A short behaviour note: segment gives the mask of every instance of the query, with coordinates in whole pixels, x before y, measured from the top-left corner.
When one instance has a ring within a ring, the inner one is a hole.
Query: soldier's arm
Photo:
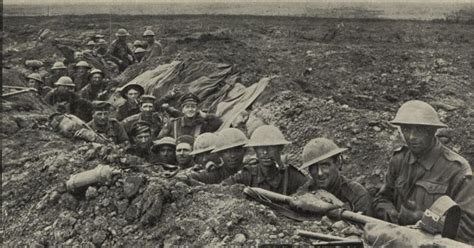
[[[171,120],[167,122],[163,127],[159,133],[157,137],[157,139],[160,139],[164,137],[169,136],[171,137],[172,125],[173,127]]]
[[[215,171],[207,172],[209,171],[204,171],[200,172],[195,172],[190,174],[189,177],[190,178],[203,183],[208,184],[216,184],[220,182],[219,179],[218,173]]]
[[[221,118],[216,115],[212,114],[207,114],[205,120],[207,122],[208,128],[207,132],[213,132],[217,131],[222,124],[223,122]]]
[[[222,185],[226,185],[243,184],[249,186],[250,186],[250,182],[249,178],[251,177],[250,173],[247,170],[243,169],[242,170],[235,174],[229,177],[221,182]]]
[[[124,143],[129,141],[129,137],[128,137],[127,133],[122,125],[118,122],[117,123],[117,140],[118,144],[124,144]]]
[[[372,198],[369,193],[362,185],[356,184],[352,186],[353,194],[354,196],[352,204],[354,209],[352,210],[355,212],[361,212],[365,215],[370,216],[372,216],[372,202],[373,202]]]
[[[397,211],[393,201],[395,200],[395,186],[394,184],[397,177],[396,167],[397,162],[400,160],[394,157],[393,156],[389,164],[388,170],[385,175],[384,179],[384,183],[374,199],[373,208],[375,217],[389,221],[393,222],[398,220],[394,220],[395,216],[399,212]],[[387,219],[391,217],[392,219]]]
[[[462,211],[461,213],[461,217],[457,235],[456,240],[468,243],[474,246],[474,180],[471,178],[466,178],[463,182],[463,184],[460,188],[459,192],[454,199],[456,203],[460,206]]]

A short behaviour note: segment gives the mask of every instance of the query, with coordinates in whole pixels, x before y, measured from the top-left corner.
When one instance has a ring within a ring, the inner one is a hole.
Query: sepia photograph
[[[474,0],[75,0],[2,0],[2,17],[1,184],[1,247],[16,247],[354,247],[445,247],[468,248],[474,245]]]

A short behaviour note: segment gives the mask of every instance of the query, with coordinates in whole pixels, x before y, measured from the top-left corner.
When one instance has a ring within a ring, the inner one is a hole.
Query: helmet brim
[[[269,146],[286,145],[293,143],[289,141],[284,140],[286,141],[275,142],[273,143],[256,142],[250,142],[243,147],[252,147],[265,146]]]
[[[214,147],[215,146],[211,146],[211,147],[203,149],[194,150],[189,154],[192,155],[196,155],[207,152],[213,151]]]
[[[416,122],[413,121],[407,122],[393,120],[389,122],[390,124],[398,126],[403,125],[417,125],[428,126],[442,128],[448,127],[447,125],[441,122],[434,123]]]
[[[300,169],[304,169],[307,168],[316,163],[331,157],[341,153],[349,149],[345,148],[338,148],[320,156],[304,163],[303,164]]]
[[[246,141],[242,141],[234,144],[221,147],[216,148],[210,153],[215,153],[225,150],[241,146],[241,147],[245,147]]]

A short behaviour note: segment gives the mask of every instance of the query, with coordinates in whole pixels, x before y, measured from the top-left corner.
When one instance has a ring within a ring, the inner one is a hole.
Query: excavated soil
[[[128,16],[112,16],[112,32],[121,27],[127,28],[132,35],[131,40],[138,39],[146,26],[153,26],[164,44],[166,55],[147,64],[135,65],[115,79],[122,85],[146,70],[179,58],[233,64],[240,72],[242,84],[249,85],[266,76],[277,76],[253,105],[247,127],[251,131],[260,120],[278,126],[293,143],[285,149],[292,163],[299,165],[303,146],[310,139],[322,136],[334,139],[338,144],[349,148],[343,174],[360,182],[373,192],[379,187],[392,150],[402,142],[396,129],[388,123],[405,100],[418,99],[431,103],[450,128],[440,132],[440,140],[474,164],[474,80],[474,34],[473,25],[409,21],[346,20],[280,17],[176,16],[172,17]],[[51,131],[47,124],[51,110],[32,93],[2,100],[2,242],[9,246],[24,244],[49,245],[120,246],[148,246],[194,245],[198,246],[282,244],[310,244],[315,241],[294,235],[297,228],[342,236],[360,236],[360,229],[352,225],[327,219],[298,222],[277,215],[267,207],[247,199],[239,186],[223,187],[215,185],[191,187],[181,182],[164,178],[163,172],[132,156],[125,155],[115,148],[66,139]],[[74,46],[84,41],[89,33],[96,31],[109,35],[109,16],[72,16],[68,17],[48,17],[4,18],[2,79],[4,85],[25,86],[23,76],[30,72],[24,66],[25,60],[40,59],[48,69],[62,54],[50,43],[54,38],[65,40]],[[123,174],[109,182],[71,193],[65,192],[64,183],[72,174],[93,168],[100,164],[122,169]],[[335,28],[341,21],[345,25],[340,29]]]

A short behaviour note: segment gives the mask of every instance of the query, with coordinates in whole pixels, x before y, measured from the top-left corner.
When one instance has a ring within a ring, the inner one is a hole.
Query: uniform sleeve
[[[206,184],[215,184],[220,183],[220,179],[219,175],[217,171],[209,171],[211,172],[206,171],[202,171],[202,172],[193,173],[189,176],[190,178]]]
[[[240,171],[224,180],[221,184],[224,185],[228,185],[241,184],[249,186],[252,186],[249,184],[251,184],[250,180],[251,176],[248,170],[244,169]]]
[[[122,125],[118,122],[117,123],[117,143],[120,144],[124,143],[125,142],[129,141],[129,138],[125,130]]]
[[[351,186],[354,196],[352,203],[354,209],[351,211],[358,212],[362,212],[363,214],[368,216],[372,216],[372,198],[369,193],[362,185],[357,184],[353,183],[355,184],[351,184]]]
[[[212,114],[208,114],[208,115],[205,120],[206,120],[206,127],[207,125],[206,131],[209,132],[213,132],[217,131],[222,124],[223,122],[219,116]]]
[[[54,105],[53,99],[53,95],[54,91],[53,89],[52,91],[48,92],[45,97],[45,100],[48,104],[53,105]]]
[[[171,120],[167,122],[163,127],[157,137],[157,139],[161,139],[161,138],[169,136],[170,138],[171,136],[172,128],[173,124],[172,126],[172,122]]]
[[[463,182],[463,184],[459,192],[456,196],[455,201],[461,208],[462,211],[461,216],[460,224],[458,230],[456,240],[468,243],[474,246],[474,180],[471,178],[467,178]]]
[[[392,210],[396,210],[395,206],[393,202],[395,199],[395,181],[397,177],[396,166],[400,159],[394,156],[390,161],[388,170],[385,175],[384,182],[380,190],[374,200],[374,213],[375,217],[382,219],[386,219],[386,213]]]

